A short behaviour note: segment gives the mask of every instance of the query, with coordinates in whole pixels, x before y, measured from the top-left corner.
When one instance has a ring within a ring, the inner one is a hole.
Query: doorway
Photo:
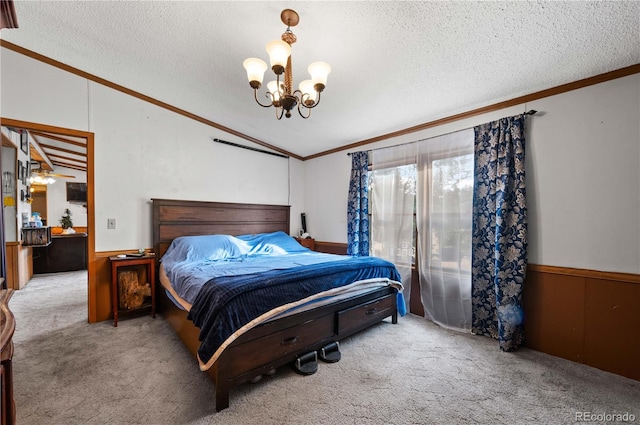
[[[81,204],[82,211],[86,211],[86,226],[83,226],[87,233],[86,254],[86,267],[88,287],[88,322],[96,322],[96,282],[95,259],[94,160],[94,134],[89,132],[6,118],[0,118],[0,125],[27,131],[33,136],[34,142],[30,143],[29,151],[30,157],[37,160],[29,166],[39,166],[44,169],[43,174],[54,173],[56,167],[64,167],[65,171],[72,170],[86,173],[86,202]],[[77,161],[70,160],[79,150],[77,146],[83,146],[86,160],[83,166],[79,166]],[[49,214],[57,215],[46,206],[51,203],[46,201],[39,208],[45,207],[47,211],[48,225],[55,226],[59,223],[57,217],[48,217]],[[48,170],[43,166],[49,158],[48,167],[52,170]],[[43,196],[47,196],[48,189]],[[29,194],[34,196],[35,191]],[[2,250],[6,249],[3,243]],[[51,154],[52,150],[57,153]],[[56,157],[52,161],[51,157]],[[32,202],[36,202],[35,197]]]
[[[32,204],[31,202],[32,211],[37,211],[41,213],[41,217],[49,218],[47,203],[47,185],[33,185],[30,190],[31,194]],[[52,226],[52,221],[48,220],[44,223]]]

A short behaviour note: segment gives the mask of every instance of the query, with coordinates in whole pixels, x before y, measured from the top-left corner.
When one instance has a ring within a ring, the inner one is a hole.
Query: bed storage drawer
[[[396,300],[394,293],[367,303],[344,310],[337,313],[337,330],[338,334],[341,338],[365,328],[393,314]]]
[[[267,335],[239,344],[234,344],[228,348],[224,356],[230,359],[230,369],[229,374],[233,375],[249,371],[257,365],[265,365],[279,359],[289,356],[293,358],[298,354],[317,349],[319,341],[330,340],[334,335],[334,315],[326,315]]]

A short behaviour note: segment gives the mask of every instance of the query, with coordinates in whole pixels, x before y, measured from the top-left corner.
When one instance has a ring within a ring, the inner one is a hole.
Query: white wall
[[[0,107],[0,116],[79,130],[87,130],[88,103],[87,96],[87,81],[72,74],[4,48],[0,48],[0,86],[1,90]]]
[[[52,173],[75,176],[75,178],[63,178],[55,177],[56,182],[47,186],[47,225],[52,226],[60,226],[60,220],[66,208],[70,209],[72,222],[74,227],[78,226],[87,227],[87,208],[80,204],[67,202],[66,186],[66,182],[82,183],[86,183],[86,172],[71,169],[64,167],[55,167]]]
[[[351,158],[341,152],[304,162],[283,159],[213,143],[212,136],[249,145],[233,136],[8,50],[0,49],[0,86],[2,94],[0,114],[4,117],[95,132],[96,251],[151,247],[150,198],[164,198],[280,204],[291,204],[291,231],[298,232],[300,211],[307,214],[308,230],[318,240],[346,243],[346,202]],[[363,148],[368,149],[414,141],[469,127],[530,109],[539,110],[540,114],[528,119],[527,172],[529,215],[529,262],[538,264],[640,274],[640,74],[608,82],[377,143]],[[118,221],[116,230],[106,230],[107,217]]]
[[[529,231],[529,263],[628,273],[640,273],[640,74],[626,77],[461,121],[365,146],[363,150],[410,142],[446,133],[533,109],[541,112],[527,120],[528,133],[526,159]],[[346,212],[347,192],[350,170],[350,157],[341,152],[306,162],[305,207],[311,220],[314,237],[323,241],[346,242]]]
[[[252,144],[234,136],[53,67],[6,49],[0,49],[1,116],[8,118],[92,132],[95,136],[95,224],[96,251],[122,250],[152,247],[151,198],[160,198],[292,205],[292,213],[303,210],[300,187],[304,174],[300,161],[289,160],[211,142],[213,137],[251,146]],[[116,230],[107,230],[107,218],[116,218]],[[289,173],[294,184],[289,185]]]
[[[15,175],[16,163],[16,148],[2,146],[2,161],[1,168],[2,172],[11,172],[10,186],[5,186],[5,178],[2,179],[3,214],[4,216],[4,234],[6,242],[16,242],[18,239],[18,219],[17,208],[19,201],[19,192],[16,200],[16,190],[17,180]]]
[[[531,263],[640,274],[640,74],[631,76],[536,101],[530,107],[545,112],[543,116],[532,118],[528,144],[527,173],[530,226],[530,258]]]
[[[27,168],[29,161],[29,155],[21,149],[21,144],[22,137],[18,132],[12,131],[3,126],[2,131],[15,147],[2,147],[3,151],[2,162],[2,171],[8,171],[13,175],[11,192],[6,193],[4,186],[3,189],[3,201],[5,228],[5,238],[6,242],[15,242],[21,240],[22,217],[24,213],[28,220],[31,215],[31,205],[26,201],[28,193],[28,181],[25,185],[19,174],[18,163]],[[5,197],[11,198],[5,202]]]

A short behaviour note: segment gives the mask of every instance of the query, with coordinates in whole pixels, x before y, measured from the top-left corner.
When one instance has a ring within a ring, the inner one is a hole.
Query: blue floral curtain
[[[502,119],[475,127],[475,163],[472,229],[472,332],[498,339],[502,351],[514,351],[524,342],[522,294],[527,262],[527,212],[525,198],[525,116],[519,115]]]
[[[352,167],[349,188],[347,212],[348,244],[347,254],[354,256],[369,256],[369,228],[368,205],[368,179],[369,155],[367,151],[351,153]]]

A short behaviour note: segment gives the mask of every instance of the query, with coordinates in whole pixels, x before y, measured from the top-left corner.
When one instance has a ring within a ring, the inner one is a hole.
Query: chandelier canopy
[[[331,69],[327,63],[321,62],[315,62],[309,65],[308,70],[311,76],[311,80],[305,80],[300,83],[298,90],[293,91],[293,79],[291,61],[291,45],[296,42],[296,35],[289,29],[299,23],[299,15],[291,9],[284,9],[281,14],[281,20],[288,27],[279,40],[272,40],[265,46],[270,58],[271,68],[277,79],[268,83],[266,96],[270,103],[264,104],[258,100],[258,90],[261,86],[267,66],[263,60],[256,58],[248,58],[242,63],[246,70],[250,86],[254,89],[254,98],[261,107],[275,107],[277,120],[279,120],[284,116],[290,119],[292,110],[297,107],[300,116],[306,119],[310,116],[312,108],[316,107],[320,101],[320,95],[326,85],[327,77]]]

